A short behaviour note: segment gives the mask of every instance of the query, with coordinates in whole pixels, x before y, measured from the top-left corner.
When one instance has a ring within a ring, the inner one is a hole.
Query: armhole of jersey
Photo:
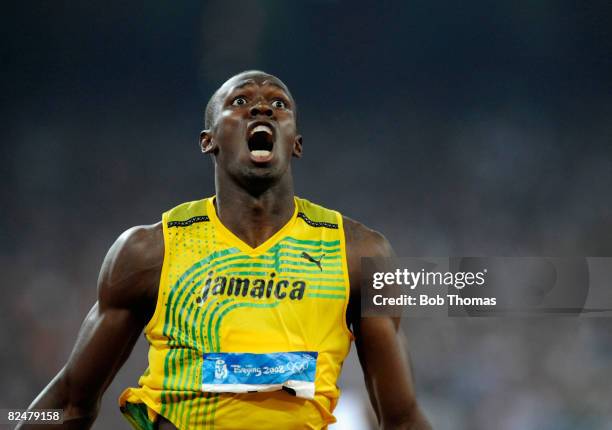
[[[165,279],[167,278],[167,274],[169,263],[169,247],[170,249],[168,238],[168,212],[162,214],[162,225],[164,248],[164,254],[161,273],[158,288],[157,297],[155,310],[153,315],[145,327],[143,332],[146,334],[150,333],[157,322],[163,306],[162,299],[165,288]]]
[[[342,314],[342,325],[351,342],[355,340],[355,336],[350,329],[347,322],[347,313],[351,290],[350,283],[350,278],[348,268],[348,260],[345,234],[342,216],[339,212],[336,212],[337,221],[338,223],[341,248],[342,264],[346,298],[344,302],[344,308]]]

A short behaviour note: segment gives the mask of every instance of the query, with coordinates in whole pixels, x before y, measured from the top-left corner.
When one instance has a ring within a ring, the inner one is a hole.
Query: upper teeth
[[[272,130],[268,126],[264,125],[258,125],[252,130],[251,134],[253,134],[259,132],[265,132],[271,135],[272,134]]]

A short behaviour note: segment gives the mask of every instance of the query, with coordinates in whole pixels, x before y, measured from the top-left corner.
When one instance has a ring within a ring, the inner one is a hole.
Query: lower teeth
[[[264,157],[269,155],[270,153],[270,151],[266,150],[254,150],[250,153],[256,157]]]

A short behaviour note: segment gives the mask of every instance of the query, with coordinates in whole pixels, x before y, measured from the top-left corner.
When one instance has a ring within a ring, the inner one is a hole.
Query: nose
[[[273,111],[269,105],[260,102],[253,106],[250,110],[250,115],[253,117],[260,115],[262,115],[270,117],[273,115]]]

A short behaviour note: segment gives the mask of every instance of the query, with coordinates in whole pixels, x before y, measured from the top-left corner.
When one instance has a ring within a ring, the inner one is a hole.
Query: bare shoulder
[[[160,222],[150,225],[144,225],[132,227],[121,234],[110,248],[103,262],[98,281],[98,291],[100,307],[109,306],[119,308],[141,309],[147,312],[155,307],[158,287],[164,255],[164,244],[162,224]]]
[[[363,224],[350,218],[343,216],[343,221],[346,244],[347,259],[351,293],[350,292],[349,306],[347,312],[347,323],[354,328],[359,325],[361,285],[362,280],[361,267],[361,257],[390,257],[394,255],[393,250],[389,242],[384,235],[374,230],[367,227]]]
[[[368,228],[363,224],[350,218],[343,216],[343,220],[346,243],[347,260],[352,294],[359,292],[359,287],[361,280],[361,257],[390,257],[394,256],[393,250],[387,238],[378,231]]]
[[[350,218],[343,216],[343,221],[347,247],[348,259],[354,258],[358,259],[362,257],[391,257],[393,253],[392,247],[387,239],[384,235],[377,231],[369,228],[363,224]]]

